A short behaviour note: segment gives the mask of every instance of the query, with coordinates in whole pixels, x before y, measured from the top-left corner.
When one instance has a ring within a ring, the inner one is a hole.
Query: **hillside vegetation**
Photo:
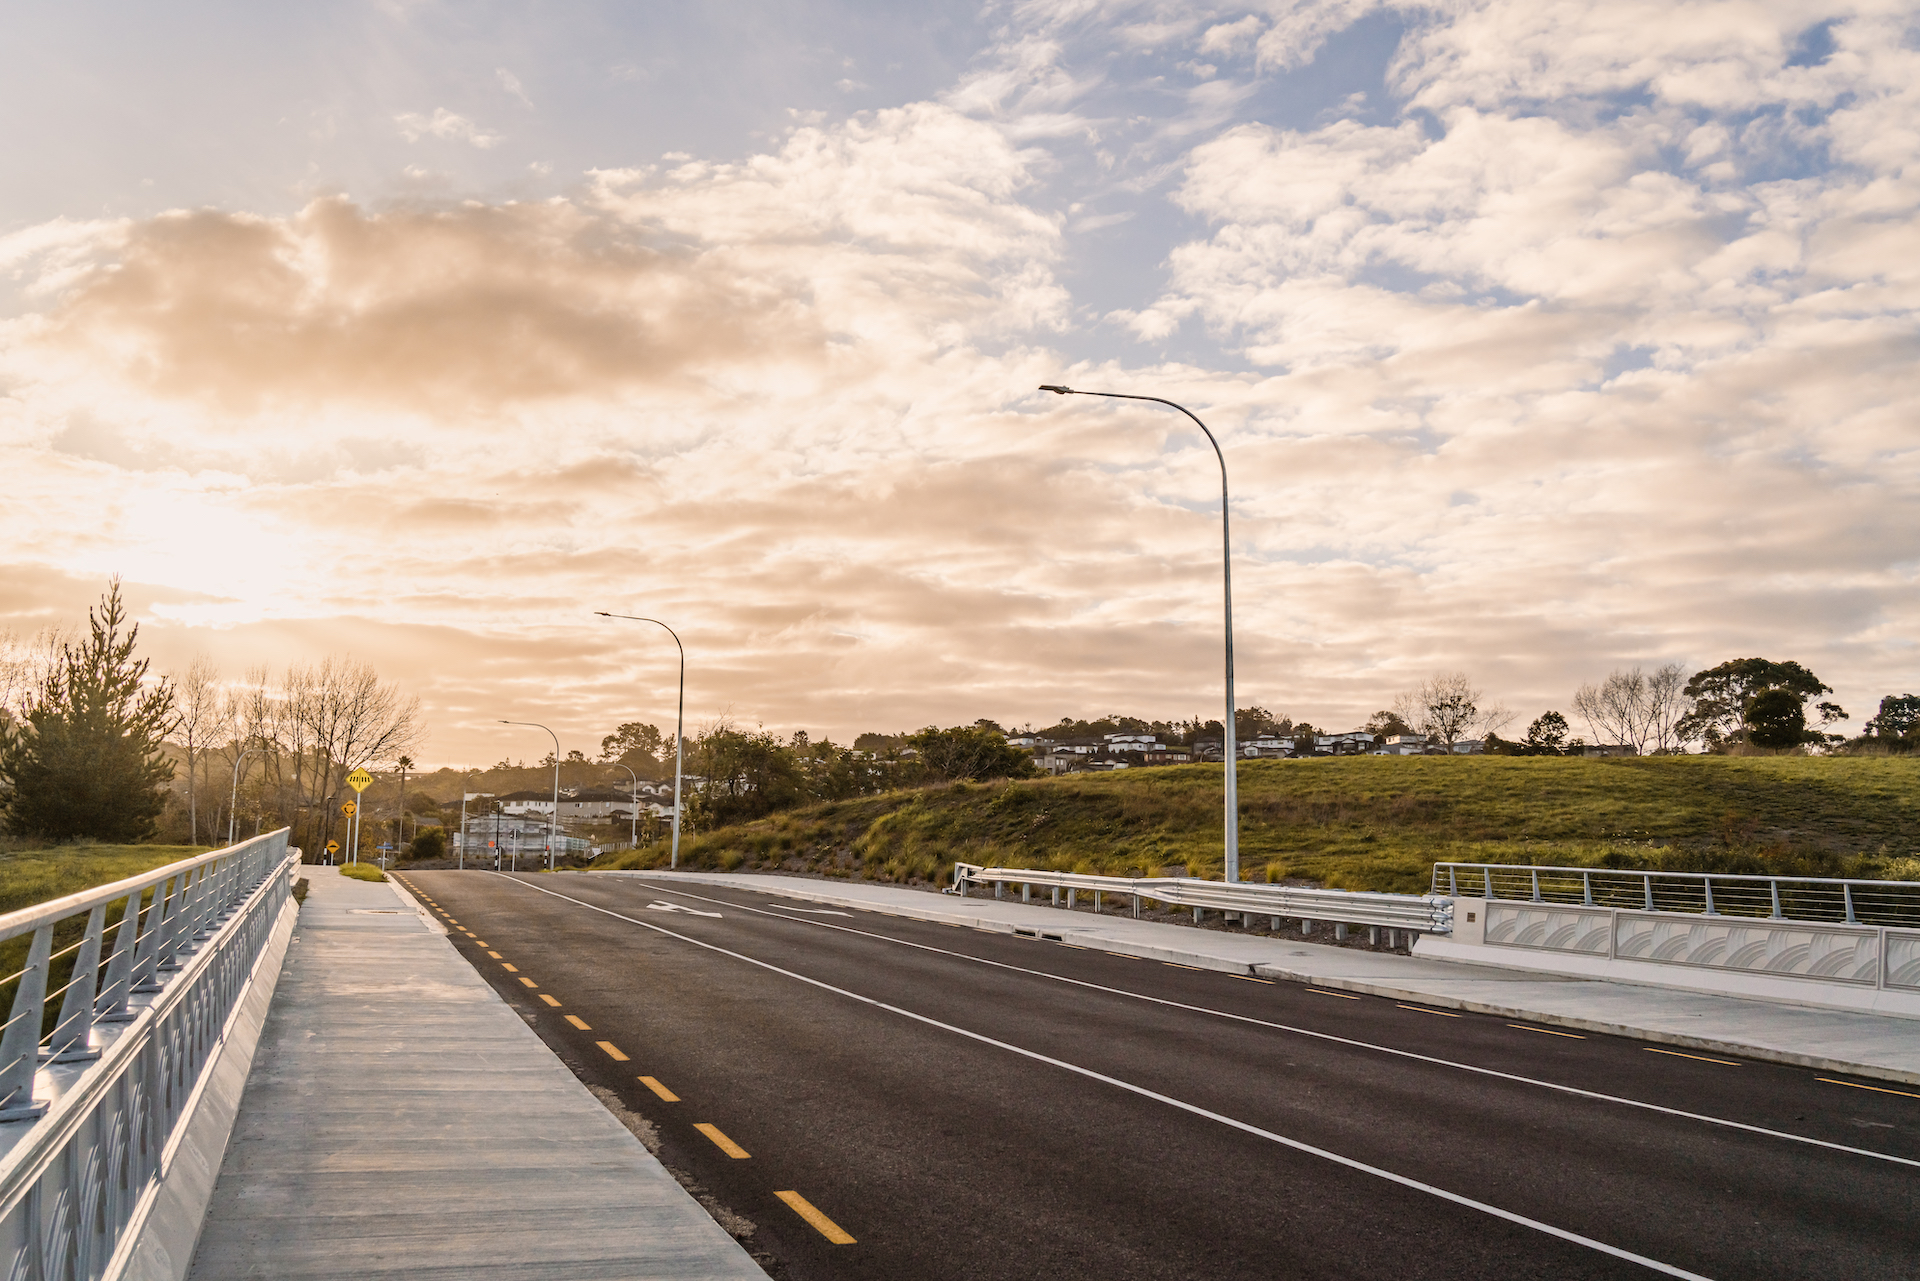
[[[1346,758],[1252,761],[1240,766],[1242,877],[1307,881],[1339,888],[1410,891],[1425,889],[1436,860],[1920,878],[1920,760],[1897,757],[1679,757],[1638,758]],[[903,882],[945,881],[954,861],[1104,873],[1222,875],[1220,767],[1177,766],[896,792],[793,810],[763,820],[694,835],[683,844],[683,866],[816,873]],[[664,842],[619,856],[614,868],[665,866],[668,846]]]

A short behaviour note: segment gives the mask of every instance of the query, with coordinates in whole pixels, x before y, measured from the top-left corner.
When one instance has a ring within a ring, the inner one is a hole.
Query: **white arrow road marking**
[[[657,910],[667,912],[677,912],[718,919],[722,917],[722,913],[701,911],[683,906],[656,901],[648,905],[648,910]]]

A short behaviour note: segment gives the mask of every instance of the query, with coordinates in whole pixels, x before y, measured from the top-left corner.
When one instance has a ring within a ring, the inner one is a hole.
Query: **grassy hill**
[[[1521,758],[1357,758],[1249,762],[1240,767],[1242,876],[1308,881],[1340,888],[1409,891],[1426,888],[1433,861],[1448,860],[1920,878],[1920,761],[1902,758],[1692,757],[1597,759]],[[1177,766],[1037,780],[931,788],[813,806],[695,836],[683,846],[683,866],[813,872],[903,882],[945,880],[955,861],[1137,875],[1183,866],[1196,875],[1221,876],[1220,767]],[[612,867],[664,866],[665,843],[621,855]]]

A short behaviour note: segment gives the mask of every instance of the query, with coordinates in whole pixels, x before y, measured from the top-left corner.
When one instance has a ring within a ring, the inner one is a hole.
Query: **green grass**
[[[1672,757],[1609,759],[1363,758],[1249,762],[1240,767],[1242,875],[1306,881],[1340,888],[1415,891],[1427,887],[1433,862],[1441,860],[1920,878],[1920,760],[1895,757]],[[902,792],[810,807],[698,836],[682,846],[684,866],[804,871],[902,882],[945,880],[955,861],[1120,874],[1156,874],[1181,866],[1201,876],[1221,876],[1221,768],[1188,766]],[[665,842],[616,857],[615,869],[665,865]]]
[[[0,856],[0,913],[8,912],[132,876],[206,851],[213,847],[142,845],[68,845],[51,848],[26,850]]]
[[[353,879],[370,882],[385,882],[388,878],[376,865],[364,863],[349,863],[338,866],[339,875]]]

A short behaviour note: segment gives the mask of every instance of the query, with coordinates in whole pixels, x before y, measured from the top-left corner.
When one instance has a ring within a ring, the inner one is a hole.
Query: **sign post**
[[[355,790],[356,795],[363,793],[374,780],[372,775],[363,767],[356,767],[346,778],[346,782]],[[360,822],[357,802],[348,802],[352,807],[352,829],[350,847],[350,861],[357,864],[358,840],[360,829]]]

